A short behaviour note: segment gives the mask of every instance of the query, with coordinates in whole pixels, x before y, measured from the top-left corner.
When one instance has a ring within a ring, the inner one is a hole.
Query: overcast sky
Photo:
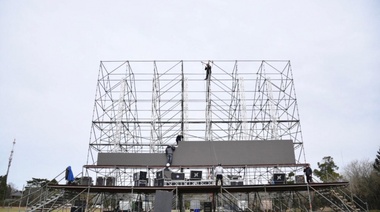
[[[74,174],[81,172],[86,161],[98,71],[101,60],[186,60],[251,59],[258,60],[277,59],[290,60],[292,65],[307,161],[315,168],[324,156],[332,156],[341,170],[353,160],[374,159],[380,147],[379,130],[380,120],[380,2],[375,0],[345,1],[220,1],[196,0],[180,1],[90,1],[14,0],[10,1],[0,0],[0,176],[6,173],[12,142],[17,139],[8,181],[20,189],[33,177],[52,179],[71,164]]]

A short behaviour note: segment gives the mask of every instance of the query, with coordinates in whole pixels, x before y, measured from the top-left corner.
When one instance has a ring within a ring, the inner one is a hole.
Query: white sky
[[[279,59],[290,60],[292,64],[307,160],[314,169],[324,156],[332,156],[341,170],[353,160],[374,159],[380,146],[379,137],[376,133],[380,124],[380,69],[380,2],[375,0],[307,1],[234,1],[230,0],[146,1],[100,1],[14,0],[10,1],[0,0],[0,176],[6,173],[12,142],[17,139],[8,181],[20,189],[33,177],[52,179],[70,164],[75,174],[81,171],[86,161],[98,71],[100,60],[153,60],[168,59],[172,60],[265,59]]]

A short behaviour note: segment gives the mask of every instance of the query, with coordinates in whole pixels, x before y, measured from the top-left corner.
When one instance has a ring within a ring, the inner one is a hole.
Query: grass
[[[26,210],[26,208],[24,207],[19,208],[17,207],[0,207],[0,212],[25,212]],[[64,209],[54,210],[57,212],[70,212],[70,208],[66,208]],[[100,210],[95,210],[98,211],[100,212]]]
[[[0,207],[0,212],[24,212],[26,211],[25,208],[11,207]]]

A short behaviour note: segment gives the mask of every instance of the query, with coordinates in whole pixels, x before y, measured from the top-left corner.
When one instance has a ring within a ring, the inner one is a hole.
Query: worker
[[[173,160],[173,154],[175,150],[175,147],[170,145],[168,145],[165,151],[167,159],[167,163],[166,165],[167,167],[171,165]]]
[[[176,138],[176,143],[178,147],[178,144],[181,140],[182,142],[183,136],[182,135],[178,135]]]
[[[218,181],[221,181],[221,186],[223,186],[223,168],[220,163],[219,163],[217,167],[216,167],[214,171],[214,175],[216,178],[216,186],[218,185]]]
[[[304,170],[304,172],[306,176],[307,183],[311,183],[313,182],[312,179],[312,169],[311,169],[309,164],[307,164]]]
[[[211,79],[211,71],[210,60],[206,65],[205,69],[206,71],[206,76],[205,80],[206,80],[210,77]]]

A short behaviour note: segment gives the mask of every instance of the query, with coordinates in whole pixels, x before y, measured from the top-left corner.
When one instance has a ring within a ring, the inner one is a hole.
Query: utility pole
[[[15,142],[16,144],[16,139],[14,139],[12,149],[10,154],[9,161],[7,169],[6,174],[3,178],[2,181],[3,181],[0,186],[4,188],[3,201],[3,205],[4,207],[5,198],[6,200],[7,186],[7,181],[10,168],[12,160],[14,150]]]

